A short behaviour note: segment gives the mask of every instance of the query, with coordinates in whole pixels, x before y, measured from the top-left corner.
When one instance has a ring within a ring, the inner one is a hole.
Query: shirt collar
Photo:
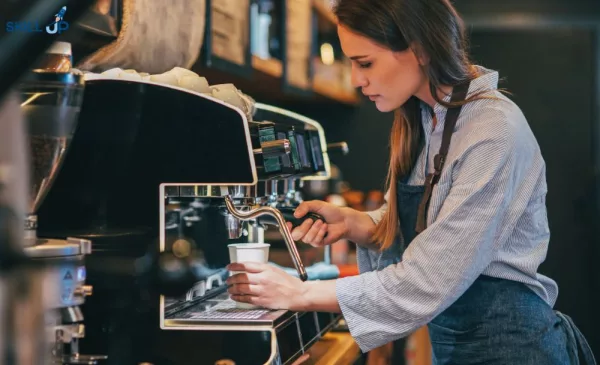
[[[479,66],[475,66],[478,72],[479,76],[471,81],[467,95],[467,98],[478,93],[497,90],[498,86],[499,75],[497,71],[492,70]],[[437,124],[436,129],[444,124],[447,111],[447,108],[439,103],[436,103],[433,109],[437,118]],[[421,109],[431,116],[431,107],[425,103],[421,101]],[[447,95],[441,100],[445,102],[450,102],[451,98],[451,95]]]

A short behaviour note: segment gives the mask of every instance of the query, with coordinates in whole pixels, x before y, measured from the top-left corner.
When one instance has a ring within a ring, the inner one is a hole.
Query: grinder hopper
[[[30,151],[30,182],[28,214],[25,225],[27,239],[35,239],[35,231],[37,227],[37,219],[36,214],[57,175],[75,130],[82,101],[84,86],[84,76],[70,73],[32,72],[22,83],[20,89],[22,100],[21,108],[26,120]]]

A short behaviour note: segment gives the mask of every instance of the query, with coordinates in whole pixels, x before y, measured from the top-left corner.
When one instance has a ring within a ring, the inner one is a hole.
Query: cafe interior
[[[432,346],[426,325],[402,339],[362,353],[341,313],[274,310],[234,302],[227,293],[228,264],[248,255],[274,265],[303,280],[329,280],[359,275],[356,245],[345,239],[319,249],[294,240],[286,221],[298,226],[305,218],[294,218],[294,211],[303,201],[318,200],[367,212],[384,205],[393,113],[381,113],[353,82],[351,61],[342,52],[331,0],[5,0],[0,3],[0,264],[0,364],[215,365],[307,364],[316,365],[432,365]],[[556,280],[561,290],[554,308],[571,316],[595,353],[600,354],[600,272],[600,180],[600,0],[454,0],[454,5],[466,23],[473,62],[500,72],[500,85],[523,111],[541,149],[547,170],[547,212],[551,235],[547,257],[538,271]]]

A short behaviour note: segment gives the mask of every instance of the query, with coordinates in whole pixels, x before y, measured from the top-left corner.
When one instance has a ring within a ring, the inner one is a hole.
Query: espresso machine
[[[168,231],[170,206],[175,202],[178,206],[187,201],[189,207],[196,206],[198,212],[207,212],[212,208],[213,225],[222,220],[222,229],[219,236],[212,236],[211,241],[218,239],[221,248],[234,240],[241,242],[264,243],[264,229],[271,227],[277,228],[290,254],[297,276],[303,280],[307,280],[307,272],[285,222],[290,222],[297,227],[304,219],[323,220],[321,216],[312,213],[297,220],[293,215],[295,209],[303,199],[299,191],[304,180],[329,179],[330,173],[328,150],[323,129],[317,122],[296,113],[269,105],[255,103],[253,109],[252,119],[248,122],[249,142],[253,159],[249,161],[254,183],[231,182],[215,184],[198,183],[190,184],[161,184],[161,200],[164,204],[164,219],[161,223],[161,230]],[[236,342],[249,341],[254,349],[239,350],[234,348],[219,354],[223,359],[228,359],[237,364],[252,364],[291,363],[337,323],[339,317],[328,313],[294,313],[287,311],[272,311],[258,308],[247,310],[237,308],[235,303],[229,299],[221,275],[217,275],[206,280],[199,282],[184,297],[176,298],[162,297],[161,326],[165,333],[187,331],[195,337],[219,335],[233,343],[233,334],[244,334],[245,339]],[[161,241],[161,249],[175,250],[174,246],[180,244],[182,236],[165,234]],[[215,360],[203,357],[207,364]],[[201,220],[210,218],[199,213]],[[211,181],[218,181],[220,177],[214,176]],[[206,262],[216,262],[208,257]],[[334,146],[341,147],[346,145],[341,143]]]
[[[328,313],[295,313],[287,311],[250,310],[241,312],[232,308],[223,282],[230,275],[224,268],[229,262],[227,243],[261,242],[264,227],[276,226],[283,237],[298,276],[305,281],[307,274],[285,220],[298,224],[306,218],[323,219],[316,214],[297,220],[291,216],[301,197],[297,193],[301,180],[329,178],[329,158],[323,130],[318,123],[288,111],[257,103],[245,96],[246,108],[241,108],[207,94],[149,80],[98,77],[86,79],[80,112],[68,150],[62,158],[61,166],[37,211],[37,236],[60,240],[73,237],[90,242],[92,252],[84,257],[88,283],[95,291],[81,307],[85,320],[85,338],[79,340],[79,351],[107,356],[105,364],[213,364],[225,359],[236,365],[290,363],[335,325],[339,317]],[[214,313],[226,313],[224,317],[214,317]]]

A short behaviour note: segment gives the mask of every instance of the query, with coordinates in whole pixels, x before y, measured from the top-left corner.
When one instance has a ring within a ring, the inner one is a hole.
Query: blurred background
[[[351,88],[349,64],[341,53],[329,0],[182,0],[172,4],[159,0],[134,1],[124,0],[98,0],[86,16],[60,35],[40,35],[71,43],[74,66],[84,70],[100,72],[114,67],[133,68],[141,72],[160,73],[177,66],[189,68],[208,79],[211,84],[231,83],[260,102],[289,109],[320,121],[330,141],[346,141],[350,147],[349,155],[331,153],[334,178],[329,182],[307,183],[304,188],[305,199],[322,199],[361,210],[374,210],[383,203],[383,192],[388,161],[388,139],[393,115],[378,112],[373,104]],[[560,292],[556,308],[572,317],[589,341],[595,353],[600,354],[600,334],[595,330],[600,320],[600,269],[600,179],[600,0],[455,0],[455,4],[468,26],[472,58],[477,64],[500,71],[501,84],[524,112],[538,141],[547,164],[548,195],[547,200],[551,239],[548,256],[540,271],[559,282]],[[342,241],[333,248],[332,259],[351,275],[356,273],[353,247]],[[179,12],[195,13],[182,23],[177,21]],[[0,10],[0,21],[7,26],[3,31],[12,32]],[[389,353],[382,349],[381,359]]]

